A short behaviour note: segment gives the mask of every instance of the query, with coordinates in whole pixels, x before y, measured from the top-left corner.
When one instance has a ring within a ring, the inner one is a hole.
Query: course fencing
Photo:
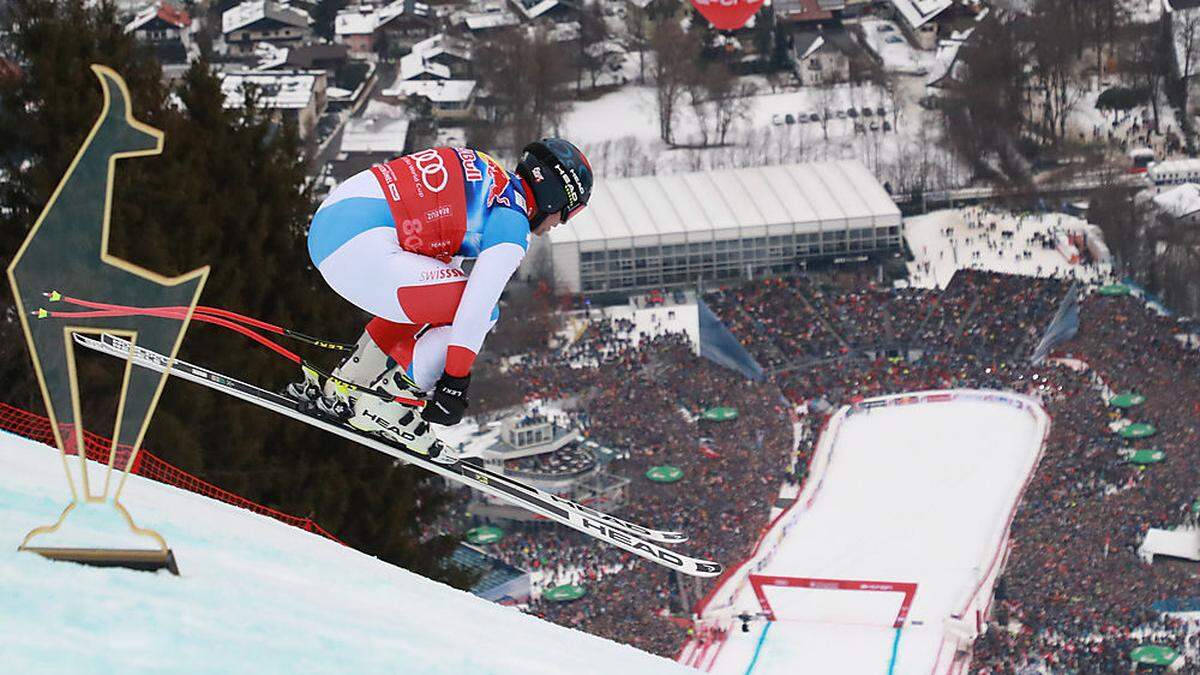
[[[194,476],[163,460],[143,448],[138,453],[130,472],[156,481],[208,497],[249,511],[270,517],[285,523],[322,536],[336,542],[345,544],[311,519],[293,516],[254,502]],[[55,442],[50,420],[46,417],[0,402],[0,429],[54,447]],[[85,430],[83,434],[86,455],[89,460],[107,464],[112,450],[112,440]],[[118,458],[126,457],[132,448],[123,444],[116,448]],[[76,454],[73,448],[68,448],[68,454]]]

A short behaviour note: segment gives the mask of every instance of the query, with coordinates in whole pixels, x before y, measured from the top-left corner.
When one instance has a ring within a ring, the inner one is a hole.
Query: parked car
[[[846,112],[842,110],[838,110],[837,112],[836,110],[836,118],[839,119],[845,119],[846,117]]]
[[[785,114],[785,120],[786,124],[791,125],[795,123],[795,118],[792,113]]]
[[[886,115],[886,111],[884,107],[881,106],[876,109],[876,114],[881,117],[885,116]]]
[[[892,130],[892,126],[890,122],[886,121],[884,121],[882,127],[884,132],[890,131]]]
[[[852,119],[858,119],[859,115],[858,111],[853,108],[849,108],[846,112],[846,115]]]
[[[773,114],[771,120],[772,120],[772,124],[777,126],[783,124],[783,120],[781,114]]]
[[[885,38],[885,42],[891,44],[895,44],[904,42],[903,38],[895,35],[890,35]]]
[[[894,27],[889,24],[881,24],[876,27],[877,32],[883,33],[886,32],[894,32]]]
[[[874,114],[871,108],[867,107],[863,107],[861,110],[861,114],[865,117],[870,117]]]
[[[797,113],[797,121],[800,123],[805,124],[810,121],[808,115],[805,113]]]
[[[812,113],[809,118],[811,121],[816,122],[820,121],[821,117],[818,113]],[[826,117],[828,117],[828,114],[826,114]]]
[[[856,122],[854,125],[854,131],[857,135],[865,132],[863,124]]]
[[[870,130],[872,131],[876,131],[880,128],[877,122],[872,121],[869,126]]]

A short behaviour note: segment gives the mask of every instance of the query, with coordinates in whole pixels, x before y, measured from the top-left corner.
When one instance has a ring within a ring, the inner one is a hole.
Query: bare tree
[[[963,77],[947,84],[946,95],[939,101],[947,139],[954,150],[978,175],[1007,180],[1020,180],[1024,177],[997,174],[999,163],[995,160],[1008,154],[1026,127],[1025,109],[1027,85],[1028,40],[1023,38],[1013,23],[1001,20],[993,15],[980,23],[971,40],[960,49],[959,56],[962,63]]]
[[[1042,94],[1042,137],[1051,143],[1061,142],[1065,138],[1068,116],[1082,96],[1083,88],[1076,73],[1076,63],[1082,44],[1075,31],[1076,18],[1070,6],[1057,0],[1040,0],[1035,6],[1033,20],[1030,24],[1033,31],[1032,39],[1033,69]]]
[[[728,66],[720,61],[706,65],[693,67],[686,87],[692,109],[699,126],[701,146],[724,145],[734,122],[748,118],[752,97],[756,90],[752,84],[739,82],[737,77]]]
[[[660,138],[664,143],[675,144],[674,127],[679,105],[685,93],[700,54],[700,43],[687,33],[674,21],[667,21],[657,25],[651,38],[650,44],[656,57],[650,71],[655,81],[655,96],[659,114]]]
[[[625,6],[626,12],[625,16],[626,42],[628,47],[638,52],[639,66],[638,83],[642,84],[645,80],[645,54],[649,46],[650,35],[648,14],[645,7],[633,2],[626,2]]]
[[[696,64],[688,69],[688,77],[685,88],[691,109],[696,120],[699,133],[699,145],[706,148],[710,143],[710,126],[716,107],[711,96],[713,87],[720,88],[724,86],[723,79],[724,74],[721,70],[719,64]]]
[[[829,137],[828,131],[829,121],[834,112],[833,109],[836,103],[836,93],[833,87],[827,85],[817,89],[816,94],[816,101],[819,108],[818,113],[824,139],[828,141]]]
[[[903,102],[901,97],[902,87],[898,74],[894,73],[884,73],[880,79],[879,85],[882,96],[886,101],[886,107],[890,112],[892,119],[892,126],[894,130],[897,127],[899,110]]]
[[[1200,54],[1200,12],[1192,10],[1180,10],[1172,13],[1173,33],[1177,47],[1177,54],[1176,58],[1182,60],[1179,64],[1180,76],[1185,82],[1192,76],[1197,58]]]
[[[1127,11],[1121,0],[1090,0],[1082,7],[1087,14],[1087,34],[1090,39],[1092,48],[1095,54],[1097,76],[1103,78],[1105,67],[1104,53],[1106,46],[1111,55],[1118,35],[1123,29],[1127,20]]]
[[[579,49],[576,76],[576,90],[578,94],[582,87],[582,76],[585,71],[589,74],[592,88],[595,88],[598,75],[608,63],[607,41],[610,37],[600,1],[581,6],[579,14],[580,27],[578,45]]]
[[[1130,43],[1133,48],[1124,54],[1122,67],[1130,76],[1137,87],[1146,90],[1153,113],[1153,131],[1158,134],[1160,120],[1159,105],[1165,79],[1170,71],[1171,51],[1169,22],[1164,20],[1158,23],[1146,24],[1138,24],[1131,27]]]
[[[739,82],[730,72],[719,88],[710,89],[709,94],[715,103],[716,110],[714,126],[718,144],[724,145],[730,130],[736,122],[748,119],[753,105],[753,97],[757,91],[756,86],[751,83]]]
[[[541,30],[528,35],[522,31],[510,30],[477,45],[473,61],[477,78],[492,101],[496,126],[508,135],[508,146],[518,148],[529,139],[544,136],[559,125],[570,104],[564,91],[572,78],[572,64],[561,56],[561,48]],[[520,73],[521,77],[513,77],[512,73]]]

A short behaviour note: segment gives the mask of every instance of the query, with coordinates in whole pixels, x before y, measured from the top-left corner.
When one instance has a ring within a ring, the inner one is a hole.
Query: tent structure
[[[1163,555],[1187,560],[1200,561],[1200,528],[1194,527],[1184,527],[1171,530],[1150,528],[1138,550],[1139,557],[1145,561],[1152,563],[1155,556]]]
[[[1146,438],[1155,434],[1157,430],[1153,425],[1146,423],[1132,423],[1120,429],[1119,433],[1122,438],[1129,439],[1133,439]]]
[[[489,525],[485,525],[470,529],[466,533],[466,537],[467,541],[473,544],[480,545],[492,544],[500,540],[504,537],[504,531],[497,527]]]
[[[1147,398],[1144,395],[1133,392],[1123,392],[1114,396],[1108,400],[1108,404],[1112,406],[1125,409],[1137,406],[1143,404]]]
[[[1143,449],[1139,450],[1134,450],[1126,451],[1126,459],[1129,463],[1141,465],[1145,465],[1157,463],[1163,461],[1166,456],[1162,450],[1156,449]]]
[[[739,413],[736,408],[728,407],[714,407],[704,411],[703,418],[708,421],[723,422],[737,419]]]
[[[1097,292],[1102,295],[1107,296],[1120,296],[1129,295],[1131,292],[1131,288],[1123,284],[1109,284],[1099,288]]]
[[[586,589],[582,586],[571,584],[566,584],[553,587],[544,592],[542,598],[554,602],[567,602],[576,600],[586,595]]]
[[[1181,655],[1174,648],[1162,645],[1144,644],[1133,649],[1130,653],[1130,659],[1134,664],[1170,667],[1176,665],[1176,661],[1181,659]]]
[[[646,477],[652,481],[662,483],[669,483],[679,481],[683,476],[683,470],[677,467],[664,465],[652,467],[645,473]]]

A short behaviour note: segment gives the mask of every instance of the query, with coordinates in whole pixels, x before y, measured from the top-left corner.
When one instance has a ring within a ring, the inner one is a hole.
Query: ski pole
[[[106,309],[91,311],[72,312],[50,311],[41,308],[33,312],[37,318],[84,319],[141,315],[163,318],[182,320],[186,317],[186,308],[176,307],[156,307],[154,308]],[[304,360],[300,356],[260,334],[252,329],[218,317],[194,313],[193,316],[196,320],[224,327],[239,333],[272,350],[285,358],[299,364]]]
[[[322,348],[339,351],[354,352],[355,345],[315,337],[287,328],[228,310],[216,307],[198,305],[195,309],[195,315],[210,315],[247,325]],[[57,291],[44,293],[50,303],[61,301],[82,307],[99,310],[125,311],[134,314],[145,314],[144,310],[174,310],[186,313],[187,308],[182,306],[168,307],[139,307],[86,300],[64,295]]]

